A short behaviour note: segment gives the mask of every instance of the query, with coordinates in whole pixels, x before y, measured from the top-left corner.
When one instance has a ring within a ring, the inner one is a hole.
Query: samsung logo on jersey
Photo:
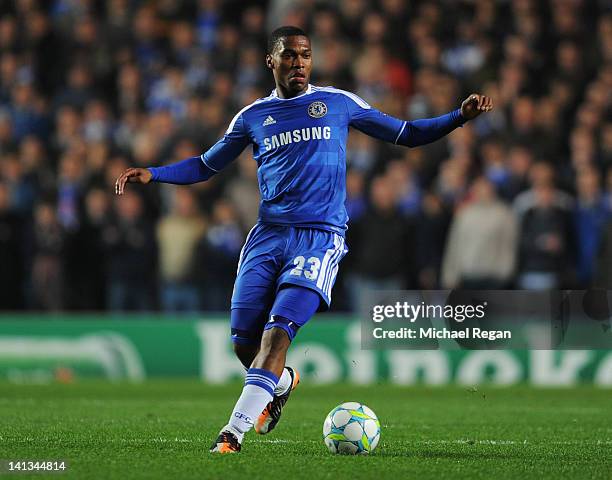
[[[268,137],[264,138],[264,143],[266,151],[285,145],[298,142],[323,139],[328,140],[331,138],[331,127],[327,126],[312,127],[292,130]]]

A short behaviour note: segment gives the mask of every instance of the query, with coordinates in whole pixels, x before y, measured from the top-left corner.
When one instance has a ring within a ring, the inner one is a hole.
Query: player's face
[[[312,64],[312,55],[310,41],[306,36],[290,36],[282,38],[278,41],[274,52],[266,58],[268,67],[272,69],[276,84],[280,94],[286,97],[291,97],[297,95],[307,88],[309,82]]]

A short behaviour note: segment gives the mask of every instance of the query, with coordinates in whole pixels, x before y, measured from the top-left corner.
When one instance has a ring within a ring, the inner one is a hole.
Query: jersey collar
[[[273,98],[284,101],[289,101],[312,93],[312,85],[308,83],[308,86],[306,90],[298,95],[294,97],[286,99],[279,97],[276,88],[273,89],[270,96]]]

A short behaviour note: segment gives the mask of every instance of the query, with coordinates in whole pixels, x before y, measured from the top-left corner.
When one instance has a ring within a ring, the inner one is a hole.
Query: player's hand
[[[482,113],[492,110],[493,106],[491,98],[487,96],[474,93],[470,95],[467,99],[462,102],[461,107],[461,114],[466,120],[470,120],[476,117]]]
[[[152,176],[151,172],[147,169],[143,168],[128,168],[118,177],[115,183],[115,192],[118,196],[123,194],[126,183],[134,183],[147,184],[151,182]]]

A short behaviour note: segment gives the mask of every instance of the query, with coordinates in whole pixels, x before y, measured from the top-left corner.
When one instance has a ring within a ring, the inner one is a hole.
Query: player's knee
[[[276,330],[279,337],[279,339],[284,338],[283,331],[285,334],[289,341],[292,342],[297,333],[299,329],[299,325],[294,321],[284,316],[280,315],[276,315],[272,314],[270,319],[264,328],[264,331],[272,330]]]

